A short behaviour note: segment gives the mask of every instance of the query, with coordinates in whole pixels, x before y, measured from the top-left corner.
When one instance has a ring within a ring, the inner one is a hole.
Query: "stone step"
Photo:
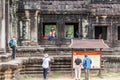
[[[120,58],[120,55],[102,55],[102,57],[110,57],[113,58],[111,57],[116,58]]]
[[[12,54],[10,53],[3,53],[5,54],[0,54],[0,62],[6,62],[12,60]]]

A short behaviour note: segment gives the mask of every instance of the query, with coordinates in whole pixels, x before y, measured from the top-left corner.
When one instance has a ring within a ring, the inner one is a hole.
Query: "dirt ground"
[[[120,80],[120,72],[115,73],[109,72],[106,73],[101,76],[103,77],[100,77],[95,73],[90,74],[90,76],[89,80]],[[75,80],[75,78],[70,75],[72,74],[59,73],[55,73],[53,74],[48,76],[48,80]],[[43,80],[43,77],[42,76],[38,77],[25,76],[24,79],[21,80]],[[80,80],[84,80],[84,73],[83,75],[82,73],[81,78]]]

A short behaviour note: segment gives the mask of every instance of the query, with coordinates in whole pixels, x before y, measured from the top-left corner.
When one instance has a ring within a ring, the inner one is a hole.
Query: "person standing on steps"
[[[12,50],[12,59],[14,60],[16,57],[16,51],[17,43],[16,36],[14,36],[10,39],[9,44],[9,45]]]
[[[46,54],[48,53],[44,54],[44,56],[42,60],[43,75],[44,79],[45,80],[47,80],[47,76],[49,67],[50,58],[48,54]]]
[[[77,55],[77,58],[75,60],[75,80],[80,80],[81,76],[81,65],[82,61]]]

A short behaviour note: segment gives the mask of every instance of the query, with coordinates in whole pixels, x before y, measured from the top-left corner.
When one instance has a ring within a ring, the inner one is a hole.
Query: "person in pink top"
[[[53,28],[52,27],[49,35],[48,40],[48,41],[52,41],[55,37],[55,29]]]

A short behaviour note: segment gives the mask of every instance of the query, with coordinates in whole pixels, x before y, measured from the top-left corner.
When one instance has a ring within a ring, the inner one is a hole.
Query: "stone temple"
[[[14,79],[19,80],[18,76],[22,75],[23,74],[29,74],[33,75],[42,73],[41,62],[41,57],[42,59],[44,53],[48,53],[50,56],[54,57],[54,62],[51,62],[50,69],[52,71],[70,73],[71,71],[71,55],[72,51],[70,47],[68,46],[72,43],[70,39],[77,40],[86,40],[91,41],[91,43],[95,40],[103,40],[105,44],[106,44],[110,47],[106,49],[102,49],[102,64],[101,68],[107,68],[110,70],[116,71],[120,71],[120,62],[119,64],[120,58],[120,0],[0,0],[0,80],[12,80]],[[8,42],[12,36],[16,36],[17,38],[17,47],[16,60],[11,60],[11,50],[9,47]],[[52,27],[54,27],[56,31],[56,36],[52,42],[53,43],[49,43],[48,39],[49,31]],[[96,49],[89,49],[77,48],[73,48],[74,51],[88,51],[86,50],[95,51],[99,51]],[[91,46],[95,46],[96,44],[92,45],[92,43]],[[76,44],[79,45],[81,44]],[[8,76],[5,75],[10,75]]]

